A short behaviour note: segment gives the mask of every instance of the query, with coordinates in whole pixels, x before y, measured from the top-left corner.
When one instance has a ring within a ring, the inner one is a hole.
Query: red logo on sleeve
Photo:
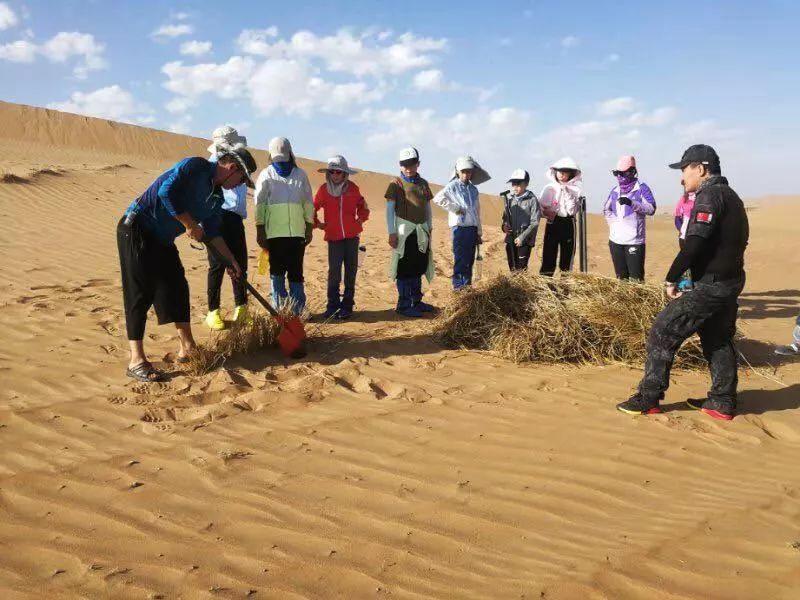
[[[713,214],[705,212],[698,212],[696,216],[696,221],[700,223],[705,223],[709,224],[712,222]]]

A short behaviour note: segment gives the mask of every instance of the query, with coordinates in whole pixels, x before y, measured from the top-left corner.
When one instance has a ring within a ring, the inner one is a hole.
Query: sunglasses
[[[346,173],[342,170],[336,169],[329,169],[328,172],[329,173],[333,175],[337,175]]]
[[[400,164],[401,167],[409,167],[420,164],[418,163],[420,162],[416,159],[408,159],[410,160],[401,161]]]
[[[625,171],[613,170],[612,171],[612,175],[616,176],[615,177],[623,175],[632,175],[636,174],[636,168],[632,168]]]

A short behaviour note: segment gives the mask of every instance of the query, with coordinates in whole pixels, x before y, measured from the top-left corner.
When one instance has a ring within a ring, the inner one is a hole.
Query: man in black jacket
[[[718,419],[729,420],[735,415],[737,382],[737,356],[733,343],[738,307],[737,300],[745,284],[744,253],[749,237],[748,219],[741,199],[728,185],[727,179],[721,176],[720,159],[712,147],[704,145],[695,145],[687,149],[681,160],[669,166],[681,170],[687,193],[696,192],[696,200],[687,230],[685,244],[675,259],[666,277],[664,290],[671,301],[657,316],[648,339],[645,372],[637,392],[628,400],[617,405],[618,410],[630,414],[655,414],[661,412],[659,405],[669,385],[669,377],[675,354],[683,342],[694,333],[699,333],[704,355],[709,364],[712,383],[707,399],[687,400],[688,405]],[[692,274],[695,288],[685,294],[677,290],[676,283],[689,268]]]

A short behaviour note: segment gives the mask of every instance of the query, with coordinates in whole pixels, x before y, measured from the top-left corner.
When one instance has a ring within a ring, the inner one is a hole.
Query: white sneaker
[[[789,356],[800,356],[800,346],[796,343],[784,346],[779,346],[775,348],[774,353],[778,355]]]

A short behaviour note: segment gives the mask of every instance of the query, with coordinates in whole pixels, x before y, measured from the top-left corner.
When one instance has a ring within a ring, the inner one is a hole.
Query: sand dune
[[[800,264],[796,259],[796,205],[768,202],[751,212],[752,243],[747,256],[749,282],[741,301],[746,355],[761,368],[741,370],[741,414],[732,423],[719,423],[685,409],[680,400],[705,393],[704,374],[675,372],[665,414],[654,418],[628,419],[612,409],[638,380],[639,371],[622,367],[515,366],[488,355],[442,349],[429,335],[430,321],[407,322],[395,318],[393,283],[388,280],[382,197],[389,176],[367,172],[356,177],[374,212],[364,237],[369,252],[357,293],[358,318],[347,324],[313,325],[309,360],[288,363],[274,350],[232,361],[210,375],[193,379],[180,373],[163,384],[138,384],[124,378],[126,350],[114,226],[126,204],[174,159],[206,152],[204,140],[0,102],[0,326],[3,342],[0,352],[0,596],[7,598],[300,598],[794,599],[800,586],[800,366],[771,360],[768,344],[785,341],[800,306]],[[178,244],[190,281],[194,324],[201,340],[211,336],[203,326],[206,256],[181,239]],[[648,276],[658,282],[677,248],[670,216],[659,216],[649,225]],[[434,304],[448,299],[451,262],[444,215],[437,211],[434,235],[438,275],[428,296]],[[310,307],[324,305],[326,251],[322,239],[315,239],[306,258]],[[603,221],[590,218],[591,270],[611,273]],[[172,328],[150,325],[146,333],[152,357],[168,357],[177,344]],[[486,269],[490,274],[506,268],[501,233],[487,224]],[[498,200],[486,197],[484,221],[498,221]],[[252,269],[256,257],[253,227],[248,227]],[[231,307],[230,289],[224,285],[223,307]]]

